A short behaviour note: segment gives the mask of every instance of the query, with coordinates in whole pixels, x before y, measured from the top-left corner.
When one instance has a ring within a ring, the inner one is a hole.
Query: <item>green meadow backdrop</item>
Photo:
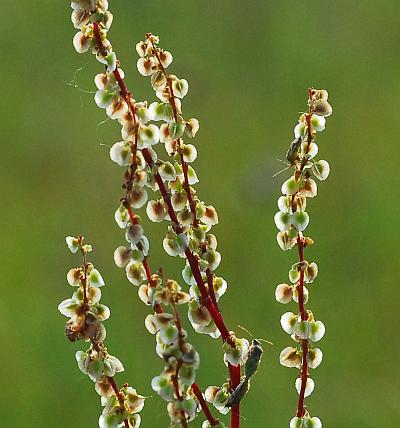
[[[184,113],[199,118],[201,126],[195,141],[199,154],[195,167],[201,181],[197,187],[200,197],[218,208],[220,223],[215,229],[223,259],[218,272],[228,280],[229,288],[221,303],[227,323],[233,329],[240,323],[258,336],[272,341],[275,346],[266,348],[261,367],[242,406],[243,427],[286,427],[295,410],[297,394],[293,386],[297,371],[279,366],[278,355],[292,341],[280,328],[279,317],[287,308],[274,301],[275,284],[286,281],[288,268],[296,259],[296,253],[282,252],[276,244],[273,219],[281,184],[290,172],[271,178],[282,166],[276,158],[284,158],[299,112],[305,108],[308,85],[328,89],[334,112],[319,140],[320,157],[331,162],[331,178],[319,186],[319,197],[309,201],[310,224],[308,231],[317,244],[307,251],[307,258],[317,261],[321,272],[311,291],[310,308],[326,324],[327,333],[320,345],[324,353],[324,363],[313,373],[317,387],[308,401],[311,413],[321,418],[325,427],[379,428],[400,426],[399,315],[399,189],[400,3],[396,0],[276,1],[110,0],[114,21],[109,35],[137,100],[153,97],[148,79],[137,74],[135,44],[148,30],[161,36],[161,46],[173,52],[175,60],[170,70],[189,80],[189,94],[184,100]],[[93,75],[102,68],[90,54],[78,55],[70,44],[74,34],[68,1],[1,1],[1,167],[0,172],[1,210],[0,403],[1,427],[95,427],[102,407],[92,384],[77,368],[73,353],[85,343],[69,343],[63,333],[65,318],[57,312],[57,304],[72,293],[64,275],[79,260],[66,250],[65,235],[83,233],[94,246],[93,260],[107,281],[102,298],[113,314],[106,324],[108,349],[123,360],[126,371],[117,377],[119,383],[128,382],[149,398],[142,415],[144,428],[169,426],[164,403],[150,389],[150,379],[162,370],[162,362],[154,353],[154,338],[145,331],[143,321],[148,309],[137,298],[137,291],[113,263],[113,251],[124,240],[112,217],[119,201],[122,170],[110,161],[107,147],[120,139],[118,124],[110,121],[102,125],[105,115],[93,102]],[[218,341],[194,334],[187,324],[190,337],[202,356],[197,380],[202,387],[223,382],[226,375]],[[151,264],[163,267],[167,275],[179,278],[183,260],[169,258],[160,247],[165,225],[144,224],[151,239]],[[201,417],[191,425],[200,428]]]

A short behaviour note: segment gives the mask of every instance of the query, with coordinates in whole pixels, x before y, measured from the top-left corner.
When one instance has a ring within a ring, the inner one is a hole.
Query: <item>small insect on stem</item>
[[[255,375],[259,367],[263,351],[262,347],[260,342],[263,341],[271,345],[273,344],[267,340],[261,339],[255,339],[254,337],[248,330],[241,326],[238,326],[252,336],[253,338],[252,344],[249,349],[244,369],[245,374],[242,378],[240,383],[230,395],[226,404],[225,407],[233,407],[239,404],[250,388],[250,382],[251,378]]]
[[[257,371],[259,367],[263,351],[260,341],[256,339],[253,339],[252,344],[249,349],[248,356],[245,365],[245,377],[249,380]]]
[[[246,394],[249,390],[250,388],[250,384],[249,380],[245,376],[242,380],[232,393],[231,393],[225,406],[229,408],[232,407],[239,405],[241,401]]]
[[[301,137],[298,138],[292,141],[286,155],[286,158],[290,164],[290,166],[295,165],[295,164],[299,159],[299,153],[302,140]]]
[[[287,152],[286,157],[287,161],[289,162],[287,167],[281,170],[275,174],[274,173],[273,178],[285,171],[296,164],[300,159],[300,155],[299,154],[301,146],[302,141],[301,137],[298,138],[292,141]]]

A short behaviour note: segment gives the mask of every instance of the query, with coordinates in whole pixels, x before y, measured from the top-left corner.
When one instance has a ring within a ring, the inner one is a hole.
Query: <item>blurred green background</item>
[[[281,184],[288,172],[272,180],[272,175],[282,167],[276,158],[284,158],[300,110],[305,110],[307,86],[328,89],[334,112],[319,140],[320,157],[331,162],[331,178],[319,186],[319,197],[309,202],[310,225],[308,231],[317,244],[306,252],[309,260],[317,260],[321,273],[312,288],[310,307],[328,328],[321,345],[325,362],[313,373],[317,388],[308,401],[311,414],[321,417],[325,427],[399,427],[400,407],[398,285],[399,189],[399,140],[400,4],[398,0],[362,1],[183,1],[110,1],[114,22],[109,35],[137,99],[154,98],[148,80],[137,74],[135,44],[148,30],[161,36],[161,46],[172,51],[175,60],[170,71],[189,80],[190,90],[184,101],[184,115],[199,117],[201,129],[195,141],[200,153],[195,168],[201,180],[197,188],[201,198],[217,207],[221,223],[215,228],[223,260],[218,272],[228,280],[229,288],[221,303],[227,323],[233,329],[240,322],[257,336],[271,340],[275,345],[265,350],[262,366],[242,407],[243,427],[286,427],[294,412],[297,396],[293,386],[297,371],[279,366],[278,353],[292,342],[279,326],[280,314],[289,309],[274,301],[275,284],[286,281],[288,268],[296,259],[296,253],[283,253],[276,244],[273,218]],[[95,427],[102,407],[90,381],[77,370],[74,354],[84,343],[70,344],[63,334],[65,318],[57,312],[57,304],[72,293],[64,274],[79,261],[66,250],[65,235],[83,233],[94,246],[93,260],[107,281],[102,300],[111,307],[112,317],[106,324],[108,349],[123,360],[127,371],[116,378],[120,384],[127,380],[145,395],[152,395],[143,412],[143,427],[168,427],[164,403],[150,390],[150,379],[162,370],[162,362],[154,354],[154,339],[144,329],[143,320],[148,310],[137,298],[137,291],[113,264],[112,253],[124,240],[112,217],[119,200],[122,170],[109,160],[107,146],[120,139],[119,126],[111,121],[101,125],[105,113],[95,106],[93,97],[70,84],[77,69],[76,84],[84,91],[94,91],[93,76],[102,68],[90,54],[78,55],[70,44],[74,34],[68,1],[2,1],[1,122],[2,245],[0,318],[1,360],[1,427],[55,427],[65,423],[76,428]],[[197,380],[201,386],[223,383],[225,376],[219,342],[196,334],[188,327],[190,337],[203,357]],[[183,262],[164,255],[160,241],[166,224],[145,228],[152,242],[152,267],[163,266],[167,275],[179,278]],[[191,425],[200,428],[201,418]]]

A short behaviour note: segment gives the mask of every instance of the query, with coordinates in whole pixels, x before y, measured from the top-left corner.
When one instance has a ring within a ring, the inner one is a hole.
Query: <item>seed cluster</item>
[[[309,296],[308,285],[313,283],[318,273],[318,268],[316,262],[309,262],[304,259],[304,248],[314,243],[312,239],[303,234],[309,223],[309,216],[306,211],[307,198],[314,198],[317,194],[317,185],[313,176],[320,180],[325,180],[329,174],[329,163],[324,160],[316,161],[315,157],[318,152],[318,147],[315,141],[317,133],[325,130],[325,118],[333,112],[328,100],[328,93],[324,90],[310,89],[309,90],[308,105],[308,112],[301,115],[297,124],[294,129],[295,139],[291,144],[286,156],[290,166],[294,168],[294,174],[282,184],[282,195],[278,200],[279,209],[274,218],[278,230],[277,241],[282,250],[289,250],[297,245],[299,257],[299,261],[292,265],[289,271],[289,278],[290,284],[284,283],[278,285],[275,292],[276,301],[286,304],[294,300],[298,305],[298,312],[285,312],[281,318],[281,325],[284,331],[289,334],[296,343],[296,346],[284,348],[280,355],[280,363],[287,367],[294,367],[300,369],[300,374],[295,383],[295,387],[299,395],[298,405],[296,415],[290,422],[290,428],[319,428],[323,425],[318,417],[311,417],[304,403],[304,399],[314,391],[314,382],[309,373],[309,369],[315,369],[322,361],[322,351],[318,348],[314,348],[313,344],[321,339],[325,332],[325,325],[320,321],[315,319],[314,314],[305,308]]]
[[[92,251],[91,245],[85,244],[82,235],[76,238],[70,236],[65,239],[72,254],[81,251],[83,260],[81,266],[70,269],[67,275],[67,281],[75,290],[71,298],[65,300],[58,305],[60,313],[70,318],[66,326],[66,335],[72,341],[83,340],[91,342],[87,351],[77,351],[75,356],[80,370],[90,378],[95,384],[95,389],[101,397],[101,403],[104,408],[99,420],[99,428],[112,428],[123,425],[127,428],[139,428],[141,421],[140,412],[144,406],[145,398],[137,393],[135,389],[126,384],[119,390],[114,379],[115,374],[125,370],[119,358],[109,354],[104,342],[106,332],[103,322],[110,317],[110,311],[108,307],[100,303],[101,295],[101,288],[105,283],[99,271],[87,259],[87,254]]]
[[[110,159],[124,169],[123,195],[115,213],[115,221],[125,234],[126,243],[115,250],[114,259],[117,266],[123,269],[129,282],[138,287],[139,298],[154,311],[145,320],[146,328],[156,337],[156,352],[164,362],[164,371],[151,381],[152,388],[166,401],[171,423],[185,427],[202,409],[208,418],[201,427],[215,426],[223,428],[224,424],[210,415],[204,397],[224,415],[236,407],[232,412],[233,426],[239,426],[239,401],[234,397],[243,396],[248,389],[256,368],[250,373],[245,362],[250,361],[258,367],[261,355],[256,360],[253,346],[245,339],[237,338],[234,332],[226,328],[218,303],[227,289],[227,281],[214,273],[221,261],[221,255],[217,250],[217,239],[210,229],[219,222],[216,209],[199,198],[194,186],[199,180],[192,164],[197,158],[197,149],[191,142],[200,128],[196,118],[184,118],[182,111],[182,99],[187,95],[189,87],[188,81],[166,71],[173,61],[171,53],[159,47],[159,37],[147,32],[144,40],[136,44],[138,72],[144,76],[148,76],[156,97],[154,102],[136,101],[125,85],[123,71],[107,35],[113,20],[106,0],[72,1],[72,21],[77,31],[72,43],[78,53],[91,51],[104,67],[104,72],[95,76],[94,82],[97,89],[94,99],[98,107],[104,109],[109,118],[118,122],[121,127],[121,140],[113,144],[110,150]],[[231,379],[220,387],[212,387],[224,392],[217,400],[207,392],[203,396],[195,383],[195,374],[200,362],[199,354],[187,340],[187,333],[182,327],[178,307],[187,304],[188,318],[195,332],[222,339],[224,360],[229,369]],[[145,234],[140,216],[135,211],[143,208],[151,222],[167,222],[167,232],[161,244],[168,255],[185,259],[181,277],[188,288],[187,293],[174,279],[165,279],[162,272],[152,273],[149,263],[150,242]],[[163,160],[157,151],[160,146],[164,147],[167,159]],[[120,422],[110,423],[109,427],[119,426]],[[241,379],[241,367],[245,373]]]

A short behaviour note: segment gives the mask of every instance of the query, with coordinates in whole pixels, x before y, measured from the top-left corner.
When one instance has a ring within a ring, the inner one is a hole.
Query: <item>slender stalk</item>
[[[83,248],[83,236],[79,236],[78,239],[80,250],[82,254],[82,265],[84,273],[82,274],[84,275],[81,282],[83,287],[84,294],[84,298],[83,307],[85,311],[85,317],[87,312],[89,309],[89,303],[87,293],[87,280],[88,266],[87,255]],[[119,404],[121,408],[125,409],[124,397],[121,393],[119,389],[113,376],[107,376],[109,382],[118,400]],[[91,338],[90,341],[94,349],[99,353],[105,350],[104,344],[100,342],[95,338]],[[128,419],[124,419],[124,424],[125,428],[129,428],[129,424]]]
[[[220,313],[220,311],[218,305],[218,304],[215,293],[213,282],[213,275],[210,268],[208,267],[206,270],[208,289],[208,290],[211,300],[216,308],[217,308]]]
[[[209,311],[218,329],[220,330],[222,338],[234,347],[235,343],[224,323],[222,316],[219,312],[209,300],[209,296],[202,280],[198,263],[193,254],[188,248],[185,252],[187,257],[197,284],[203,297],[206,301],[205,305]],[[174,226],[176,232],[180,234],[181,228],[175,212],[172,206],[170,196],[160,175],[156,172],[155,178],[163,198],[167,206],[169,214]],[[131,100],[131,93],[127,88],[117,68],[114,72],[113,72],[120,88],[121,95],[127,103],[135,121],[135,107]],[[105,56],[107,53],[101,38],[98,24],[94,22],[93,27],[95,38],[99,48],[100,53]],[[147,149],[143,149],[142,153],[147,163],[152,167],[153,163],[150,153]],[[135,136],[138,134],[135,131]]]
[[[181,137],[175,141],[177,145],[182,167],[184,177],[184,181],[183,186],[186,194],[188,198],[189,204],[190,209],[194,217],[193,227],[197,228],[199,223],[197,218],[196,211],[196,205],[191,192],[188,175],[188,164],[184,160],[182,151],[181,146],[182,142]],[[169,92],[169,102],[173,110],[174,119],[177,123],[178,118],[178,114],[176,104],[176,99],[173,88],[171,79],[166,72],[161,60],[157,49],[152,41],[153,52],[157,59],[160,68],[163,74],[166,79]],[[151,41],[150,34],[146,34],[146,38]]]
[[[180,318],[179,313],[173,301],[170,302],[170,303],[174,312],[175,318],[175,323],[178,330],[178,340],[179,348],[182,353],[185,353],[185,341]],[[181,367],[183,363],[182,359],[178,359],[177,366],[175,372],[176,373],[172,376],[172,380],[177,398],[180,401],[184,401],[181,392],[180,394],[179,379],[179,372]],[[181,410],[182,419],[181,420],[183,428],[188,426],[186,415],[184,410]]]
[[[171,301],[171,305],[174,312],[176,326],[178,330],[178,340],[179,348],[182,353],[186,353],[185,347],[185,343],[184,339],[185,335],[183,334],[182,325],[180,318],[180,316],[175,304]]]
[[[208,267],[207,272],[208,293],[202,278],[197,260],[189,248],[184,251],[203,299],[203,303],[209,311],[212,318],[218,329],[221,333],[222,340],[228,342],[231,346],[235,347],[235,343],[225,324],[217,303],[213,285],[213,280],[211,271]],[[180,150],[181,144],[181,138],[177,141],[184,178],[184,188],[188,198],[190,209],[194,216],[193,227],[198,227],[198,220],[196,216],[196,208],[190,188],[188,176],[188,166],[183,157],[182,151]],[[170,217],[173,222],[176,233],[179,233],[181,229],[179,222],[173,209],[169,194],[160,176],[156,174],[155,178],[167,207]],[[166,79],[169,90],[169,102],[173,110],[174,117],[177,122],[177,112],[174,93],[171,81],[166,72],[163,66],[157,50],[152,41],[153,51],[158,61],[160,67]],[[233,366],[229,364],[230,382],[232,391],[240,384],[240,366]],[[231,428],[240,428],[240,405],[232,407],[231,418]],[[151,164],[152,162],[150,155],[145,148],[142,152],[147,162]]]
[[[83,278],[81,278],[84,298],[83,303],[83,310],[86,312],[89,308],[88,298],[87,293],[87,274],[88,266],[86,253],[84,252],[82,248],[83,242],[83,238],[84,237],[80,236],[78,238],[80,250],[82,255],[83,276]]]
[[[124,399],[120,392],[118,387],[113,377],[108,377],[108,379],[112,388],[113,388],[114,392],[116,395],[118,400],[121,407],[124,408]],[[124,424],[125,428],[129,428],[129,424],[127,419],[124,419]]]
[[[229,364],[230,379],[231,389],[234,390],[239,385],[240,381],[240,366],[234,366]],[[237,405],[232,407],[231,412],[230,427],[233,428],[239,428],[240,426],[240,404]]]
[[[148,283],[150,287],[154,288],[154,282],[152,278],[152,275],[150,266],[148,262],[148,257],[145,257],[142,263],[143,263],[144,268],[146,273],[146,278]],[[132,225],[138,222],[139,222],[139,217],[135,216],[133,212],[132,208],[128,202],[126,206],[130,219]],[[154,308],[155,312],[158,313],[163,313],[163,310],[160,304],[156,304]]]
[[[304,415],[305,411],[304,407],[305,393],[308,375],[308,364],[307,360],[308,346],[308,339],[301,339],[302,353],[301,378],[301,385],[298,402],[296,416],[301,417]],[[298,306],[302,321],[306,321],[308,317],[307,313],[305,309],[304,300],[304,271],[301,271],[299,283],[297,287],[298,295]],[[297,242],[299,258],[299,262],[304,262],[304,243],[302,237],[298,234]]]
[[[299,300],[298,304],[300,313],[301,315],[301,319],[302,321],[306,321],[308,317],[305,309],[304,298],[304,272],[302,269],[300,272],[300,277],[299,282],[297,286],[298,296],[299,294]],[[299,261],[300,263],[304,262],[304,245],[302,236],[301,236],[299,232],[297,239],[298,253],[299,257]]]
[[[199,402],[205,416],[212,426],[214,426],[218,425],[219,421],[213,417],[209,408],[197,384],[195,383],[191,384],[191,388],[196,397]]]
[[[300,373],[301,380],[301,384],[297,408],[296,417],[302,417],[305,413],[305,409],[304,405],[306,388],[308,375],[308,366],[307,357],[309,344],[307,339],[301,339],[302,355],[302,361]],[[298,296],[298,306],[302,322],[303,321],[307,321],[308,315],[305,308],[304,297],[304,270],[301,270],[299,282],[297,286]],[[311,112],[313,90],[309,87],[308,92],[308,111],[306,115],[307,135],[307,145],[306,154],[312,141],[312,133],[311,124],[312,110]],[[297,244],[299,260],[300,264],[304,262],[304,242],[302,234],[299,231],[297,238]],[[307,162],[307,156],[300,165],[298,172],[300,176]],[[292,201],[294,202],[294,194]]]
[[[232,347],[236,346],[234,338],[227,328],[218,307],[214,302],[215,296],[211,296],[204,285],[198,261],[194,254],[187,247],[185,254],[202,297],[204,306],[207,308],[216,326],[220,332],[223,341],[229,343]],[[160,175],[155,172],[155,179],[157,183],[164,201],[167,207],[174,229],[177,234],[181,233],[182,229],[172,205],[170,196]],[[132,114],[135,126],[136,124],[136,115],[135,106],[132,100],[131,94],[119,72],[118,67],[113,73],[120,89],[120,94],[127,104]],[[188,179],[188,165],[184,162],[182,152],[180,154],[184,176],[184,188],[188,198],[190,208],[195,217],[194,218],[193,226],[197,228],[197,221],[194,202],[192,196]],[[230,382],[232,390],[240,383],[240,366],[235,366],[229,365],[230,378]],[[95,22],[93,25],[94,36],[101,55],[106,56],[107,51],[102,41],[98,24]],[[231,422],[231,428],[240,428],[240,412],[239,405],[232,407]],[[168,87],[170,88],[170,101],[175,117],[177,117],[177,112],[175,102],[175,98],[171,83],[167,78]],[[147,163],[152,167],[153,163],[150,153],[147,149],[142,149],[142,153]],[[133,156],[135,155],[137,138],[137,130],[136,128]],[[134,220],[133,213],[128,211],[132,221]],[[149,280],[148,268],[145,267],[147,279]],[[182,424],[187,427],[186,417]],[[162,68],[166,76],[166,71]],[[211,293],[213,293],[213,286]]]
[[[113,377],[108,377],[108,379],[120,404],[122,407],[124,404],[124,399],[120,392],[118,387]]]
[[[202,278],[197,258],[194,255],[189,248],[186,248],[185,254],[191,268],[194,277],[203,299],[203,303],[209,311],[213,320],[221,334],[223,341],[228,342],[231,346],[235,347],[235,343],[231,335],[226,327],[222,316],[211,300]],[[182,229],[172,205],[171,199],[166,187],[161,177],[158,173],[155,173],[155,178],[164,201],[167,206],[168,213],[172,221],[174,230],[178,235]],[[153,163],[150,153],[147,149],[143,149],[142,152],[147,163],[152,167]]]

